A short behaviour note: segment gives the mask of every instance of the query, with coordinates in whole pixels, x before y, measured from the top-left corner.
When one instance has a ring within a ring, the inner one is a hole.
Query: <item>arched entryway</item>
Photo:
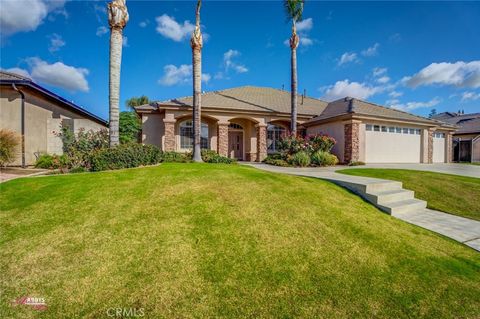
[[[244,151],[245,147],[244,134],[244,130],[243,126],[234,122],[231,122],[228,127],[228,157],[233,158],[240,160],[244,160]]]

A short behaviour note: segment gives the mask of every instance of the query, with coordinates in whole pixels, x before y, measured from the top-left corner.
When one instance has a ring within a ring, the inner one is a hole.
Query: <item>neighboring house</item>
[[[0,128],[13,130],[24,137],[22,144],[19,148],[21,155],[12,165],[33,165],[38,155],[42,153],[57,154],[62,154],[62,140],[55,134],[60,131],[61,125],[67,125],[75,132],[81,129],[96,131],[107,127],[106,121],[85,110],[35,83],[30,79],[16,74],[0,71]]]
[[[434,119],[450,124],[458,126],[458,130],[454,133],[453,138],[452,148],[451,152],[453,152],[453,161],[460,162],[480,162],[480,113],[466,114],[449,112],[445,112],[433,116]]]
[[[355,99],[345,98],[330,103],[309,97],[298,96],[298,124],[301,131],[308,134],[325,133],[335,138],[337,142],[332,152],[344,163],[359,161],[374,163],[388,162],[395,163],[418,163],[449,162],[451,153],[445,150],[450,149],[451,138],[455,127],[444,123]],[[202,94],[202,112],[201,139],[202,147],[217,151],[219,154],[247,161],[262,161],[268,154],[278,151],[277,141],[289,131],[291,102],[289,92],[271,88],[246,86]],[[186,97],[160,102],[156,102],[134,108],[142,119],[142,143],[157,145],[164,151],[175,151],[182,152],[191,150],[193,137],[192,118],[192,97]]]

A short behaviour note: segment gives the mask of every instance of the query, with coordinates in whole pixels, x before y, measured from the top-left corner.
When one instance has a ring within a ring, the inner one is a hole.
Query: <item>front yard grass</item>
[[[415,197],[427,201],[429,208],[472,219],[480,220],[480,178],[466,177],[454,175],[423,171],[394,169],[344,169],[336,172],[350,175],[370,177],[401,181],[404,188],[415,191]]]
[[[294,317],[349,318],[478,318],[480,314],[480,254],[454,241],[390,217],[344,189],[323,180],[270,173],[239,165],[205,164],[164,164],[154,167],[105,172],[18,179],[1,184],[0,243],[0,318],[106,318],[108,308],[143,309],[144,318],[246,318],[287,318]],[[10,301],[23,296],[44,297],[49,308],[42,313],[20,305],[12,305]]]

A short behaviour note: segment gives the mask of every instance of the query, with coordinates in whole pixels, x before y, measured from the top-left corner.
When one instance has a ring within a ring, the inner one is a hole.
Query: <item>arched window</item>
[[[240,125],[236,123],[230,123],[229,125],[229,129],[236,129],[240,130],[244,128]]]
[[[279,143],[281,137],[285,135],[286,131],[284,127],[279,126],[271,124],[270,123],[267,127],[267,151],[271,153],[277,152],[279,151],[278,147],[278,143]]]
[[[193,139],[193,120],[187,120],[180,123],[179,127],[180,141],[180,147],[183,149],[192,149],[194,140]],[[201,122],[201,149],[209,149],[209,133],[208,124]]]

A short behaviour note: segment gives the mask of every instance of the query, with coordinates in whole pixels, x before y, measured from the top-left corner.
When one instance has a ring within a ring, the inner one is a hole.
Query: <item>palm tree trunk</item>
[[[123,33],[121,28],[111,28],[110,47],[110,61],[109,84],[109,127],[110,147],[116,147],[119,143],[119,104],[120,82],[120,74],[121,64]]]
[[[201,153],[201,49],[197,48],[193,48],[192,51],[193,59],[192,57],[193,71],[193,121],[194,139],[194,143],[193,160],[196,162],[202,162]]]
[[[295,135],[296,135],[297,131],[297,65],[296,48],[292,48],[291,51],[291,133]]]
[[[201,153],[201,86],[202,62],[201,53],[203,42],[200,25],[200,18],[201,0],[198,0],[196,10],[196,22],[195,29],[192,34],[190,43],[192,50],[193,83],[193,125],[194,137],[193,160],[195,162],[202,162]]]
[[[292,35],[290,39],[291,55],[291,133],[296,136],[297,132],[297,61],[296,50],[298,46],[299,42],[299,37],[296,32],[296,25],[295,20],[293,20],[292,29]]]

